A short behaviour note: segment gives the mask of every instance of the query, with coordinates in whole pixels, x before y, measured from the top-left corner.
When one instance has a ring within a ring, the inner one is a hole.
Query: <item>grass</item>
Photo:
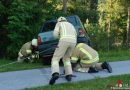
[[[126,50],[122,50],[118,51],[112,51],[106,52],[100,51],[99,54],[100,58],[100,62],[107,61],[111,62],[114,61],[129,60],[130,58],[130,51]],[[43,66],[42,63],[38,62],[36,63],[29,63],[23,62],[25,63],[17,63],[10,65],[9,65],[5,67],[0,68],[0,72],[14,71],[19,70],[24,70],[28,69],[41,68],[45,67],[47,66]],[[5,59],[0,59],[0,66],[6,64],[10,63],[11,62],[13,61]]]
[[[128,50],[118,50],[116,51],[106,51],[108,52],[100,51],[99,53],[99,57],[101,62],[106,61],[111,61],[109,62],[115,61],[119,61],[130,60],[130,51]]]
[[[91,80],[83,81],[72,83],[67,83],[61,84],[50,86],[39,87],[35,88],[25,89],[26,90],[113,90],[109,88],[111,87],[110,86],[114,87],[117,83],[118,80],[122,80],[120,81],[124,84],[122,85],[126,85],[126,83],[129,87],[130,89],[130,75],[121,75],[117,76],[113,76],[105,78],[98,78]],[[125,89],[120,89],[123,90]]]
[[[26,89],[27,90],[113,90],[108,86],[112,85],[113,87],[116,83],[117,85],[117,80],[122,80],[122,82],[128,84],[130,88],[130,75],[120,75],[118,76],[114,76],[106,78],[99,78],[99,77],[92,80],[83,81],[72,83],[66,83],[52,86],[48,86],[32,88]],[[127,51],[123,50],[120,50],[122,51],[117,51],[101,52],[101,51],[99,52],[100,60],[101,62],[106,61],[113,62],[111,61],[116,61],[129,60],[130,58],[130,51],[126,50]],[[38,62],[36,63],[17,63],[0,68],[0,72],[12,71],[21,70],[29,69],[40,68],[46,67],[47,66],[43,66],[42,63],[38,63]],[[0,66],[8,63],[12,62],[11,60],[3,59],[1,59],[0,62]]]
[[[17,63],[5,66],[6,67],[0,67],[0,72],[12,71],[23,70],[31,69],[40,68],[46,67],[47,66],[43,66],[42,63],[29,63],[23,62],[25,63]],[[1,60],[0,61],[0,66],[3,65],[13,62],[14,61],[3,59]]]

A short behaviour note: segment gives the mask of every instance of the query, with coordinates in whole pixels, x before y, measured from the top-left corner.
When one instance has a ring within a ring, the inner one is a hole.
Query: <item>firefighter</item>
[[[94,73],[98,72],[100,70],[106,69],[110,74],[112,71],[112,69],[108,62],[98,63],[99,61],[99,57],[98,52],[86,44],[82,43],[78,43],[80,44],[77,44],[73,52],[71,57],[72,69],[75,71],[83,72]]]
[[[33,40],[26,43],[22,46],[18,54],[17,62],[18,60],[18,62],[22,62],[27,59],[31,62],[33,62],[33,60],[34,58],[38,58],[39,57],[38,54],[35,53],[34,55],[35,49],[37,46],[37,39],[33,39]]]
[[[74,49],[77,42],[77,35],[76,31],[74,27],[71,23],[67,22],[66,18],[64,17],[59,17],[56,24],[54,31],[54,37],[59,39],[59,42],[57,47],[53,55],[52,61],[51,61],[52,77],[50,80],[49,84],[52,85],[56,82],[55,81],[59,78],[59,62],[61,58],[62,58],[65,70],[65,77],[67,81],[71,81],[72,71],[72,69],[70,61],[70,57]]]

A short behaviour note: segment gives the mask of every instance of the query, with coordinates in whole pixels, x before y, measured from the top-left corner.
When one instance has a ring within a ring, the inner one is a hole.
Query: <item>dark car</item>
[[[53,55],[55,49],[58,43],[58,39],[55,39],[53,35],[53,31],[57,22],[57,20],[48,20],[50,21],[46,21],[43,25],[38,35],[38,49],[41,53],[40,55],[45,58],[45,57],[47,58]],[[79,17],[76,15],[72,15],[74,16],[70,16],[66,17],[67,21],[74,25],[75,28],[77,33],[77,42],[79,43],[83,42],[81,43],[85,43],[90,44],[90,40],[81,22]]]

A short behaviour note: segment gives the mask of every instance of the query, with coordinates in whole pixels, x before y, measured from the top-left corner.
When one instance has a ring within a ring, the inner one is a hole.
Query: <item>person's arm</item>
[[[76,67],[78,63],[77,63],[79,58],[78,57],[76,51],[76,47],[72,54],[71,59],[71,63],[73,71]]]
[[[33,46],[31,45],[31,41],[29,42],[27,42],[22,49],[26,51],[25,55],[27,56],[32,54],[33,52]]]
[[[77,48],[75,47],[71,56],[71,63],[77,63],[78,59],[79,61],[79,56],[78,52],[79,52]]]
[[[60,34],[60,30],[59,32],[60,28],[60,23],[57,23],[54,29],[54,30],[53,34],[55,38],[59,38]]]
[[[77,57],[73,56],[71,58],[71,63],[77,63],[78,59]]]

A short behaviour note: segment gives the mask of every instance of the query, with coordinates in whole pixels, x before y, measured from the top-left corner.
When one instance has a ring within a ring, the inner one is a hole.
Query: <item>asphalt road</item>
[[[0,73],[0,90],[22,90],[26,88],[36,87],[40,86],[44,86],[48,85],[48,83],[51,77],[51,68],[45,68],[41,69],[37,69],[27,70],[18,71],[8,72]],[[129,74],[130,74],[130,60],[126,61],[112,62],[110,62],[111,67],[112,65],[113,71],[112,73],[108,73],[106,70],[100,71],[97,73],[92,74],[86,73],[74,72],[74,75],[77,77],[73,77],[71,82],[77,82],[77,81],[93,79],[96,77],[107,77],[116,75]],[[61,76],[56,82],[56,84],[63,83],[67,83],[67,82],[64,77],[65,76]],[[63,68],[61,66],[61,73],[63,72]]]

